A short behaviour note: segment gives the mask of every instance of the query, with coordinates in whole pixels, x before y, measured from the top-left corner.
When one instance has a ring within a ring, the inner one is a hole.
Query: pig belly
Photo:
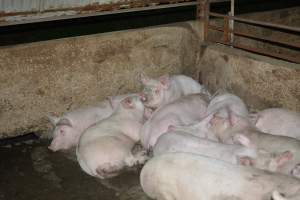
[[[269,173],[262,170],[241,166],[234,165],[218,160],[206,157],[188,153],[169,153],[154,158],[147,162],[141,172],[140,178],[142,187],[145,193],[151,198],[159,200],[179,200],[177,199],[199,200],[271,200],[272,191],[277,190],[281,193],[290,195],[296,193],[300,188],[300,181],[296,179],[287,176]]]
[[[83,170],[89,175],[101,178],[106,178],[99,171],[107,172],[107,177],[111,174],[117,174],[125,165],[124,161],[127,157],[131,155],[131,150],[134,145],[134,142],[127,139],[120,138],[115,136],[103,136],[94,141],[87,143],[83,145],[81,144],[77,150],[77,158],[80,165]]]

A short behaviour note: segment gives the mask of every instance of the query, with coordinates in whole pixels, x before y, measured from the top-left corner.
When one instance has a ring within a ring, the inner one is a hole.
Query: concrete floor
[[[53,200],[105,200],[146,200],[148,199],[141,189],[139,182],[139,170],[136,169],[131,171],[125,172],[118,177],[107,180],[100,180],[85,174],[80,168],[73,153],[64,153],[60,152],[56,153],[51,152],[47,148],[49,141],[41,140],[29,140],[31,141],[22,142],[0,146],[0,200]]]

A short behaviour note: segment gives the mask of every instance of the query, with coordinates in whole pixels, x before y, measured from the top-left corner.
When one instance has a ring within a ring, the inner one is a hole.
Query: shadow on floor
[[[76,161],[74,154],[66,153],[54,153],[46,149],[49,141],[41,140],[30,140],[32,141],[21,142],[0,147],[0,200],[26,200],[30,199],[37,200],[122,200],[146,200],[148,199],[143,192],[139,183],[139,173],[137,170],[126,172],[115,178],[103,181],[87,175],[82,171]]]

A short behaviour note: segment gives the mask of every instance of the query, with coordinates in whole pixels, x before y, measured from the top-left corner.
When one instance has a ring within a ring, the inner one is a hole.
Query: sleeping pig
[[[170,125],[183,125],[192,123],[199,120],[204,117],[206,111],[207,105],[207,96],[203,94],[189,94],[191,95],[184,96],[174,101],[155,111],[152,116],[143,126],[140,133],[141,138],[141,142],[144,148],[148,149],[148,150],[152,148],[155,144],[159,136],[166,132]]]
[[[143,153],[135,155],[137,156],[132,155],[131,151],[136,142],[140,139],[139,135],[139,131],[142,126],[144,107],[137,94],[123,99],[111,116],[103,120],[88,128],[81,136],[76,151],[77,159],[81,168],[89,175],[103,179],[112,177],[118,175],[122,169],[127,166],[132,166],[136,164],[144,162],[146,158]]]
[[[105,100],[99,103],[98,102],[98,106],[81,108],[67,113],[60,117],[48,116],[50,121],[54,127],[53,134],[53,140],[48,148],[53,151],[66,150],[76,146],[83,131],[89,127],[97,122],[102,120],[110,116],[121,100],[128,96],[133,94],[127,94],[125,95],[121,95],[113,97],[109,97]]]

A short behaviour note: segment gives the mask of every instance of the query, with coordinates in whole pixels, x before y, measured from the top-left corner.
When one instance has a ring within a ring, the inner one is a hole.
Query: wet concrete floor
[[[80,168],[73,153],[53,152],[47,149],[49,141],[45,140],[29,140],[31,141],[22,142],[0,146],[0,200],[89,200],[146,200],[148,199],[143,192],[139,182],[139,170],[133,170],[123,173],[117,177],[106,180],[101,180],[90,176],[84,173]]]

